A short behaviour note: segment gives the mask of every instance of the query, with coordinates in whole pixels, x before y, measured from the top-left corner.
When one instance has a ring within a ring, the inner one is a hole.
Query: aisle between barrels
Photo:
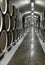
[[[12,58],[8,64],[9,65],[44,65],[45,63],[45,55],[39,41],[38,38],[35,33],[33,28],[31,28],[31,29],[27,35],[22,43]]]

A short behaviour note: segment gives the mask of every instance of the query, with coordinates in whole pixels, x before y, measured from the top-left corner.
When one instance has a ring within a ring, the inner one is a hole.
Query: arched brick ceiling
[[[35,9],[34,7],[35,11],[39,12],[43,12],[42,11],[45,7],[45,0],[11,0],[13,5],[17,7],[22,14],[25,12],[31,11],[31,1],[34,1],[35,5]]]

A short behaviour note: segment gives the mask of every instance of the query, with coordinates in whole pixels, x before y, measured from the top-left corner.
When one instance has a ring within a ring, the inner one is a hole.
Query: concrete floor
[[[33,26],[29,32],[20,46],[17,51],[14,55],[12,59],[10,61],[8,65],[45,65],[45,55],[40,44],[38,39],[34,31]]]

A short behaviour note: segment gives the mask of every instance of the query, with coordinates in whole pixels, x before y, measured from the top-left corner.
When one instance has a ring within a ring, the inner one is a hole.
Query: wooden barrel
[[[11,16],[11,29],[14,30],[15,30],[15,20],[14,16]]]
[[[1,0],[0,1],[0,10],[1,8]]]
[[[18,17],[19,13],[19,9],[16,9],[16,17]]]
[[[8,38],[7,39],[7,34],[5,30],[3,30],[0,37],[0,48],[2,52],[5,52],[7,48]]]
[[[6,14],[7,10],[7,0],[2,0],[0,1],[1,5],[0,3],[2,13],[5,14]]]
[[[16,29],[15,34],[16,40],[20,39],[19,38],[19,31],[20,30]]]
[[[0,10],[0,33],[2,31],[3,25],[3,18]]]
[[[8,33],[8,45],[9,47],[12,43],[13,45],[13,33],[11,29]]]
[[[7,11],[11,17],[13,14],[13,6],[11,1],[7,1],[8,4]]]
[[[11,22],[9,14],[7,13],[5,17],[5,28],[7,32],[9,31],[11,26]]]
[[[23,28],[19,29],[19,33],[20,39],[23,35],[23,29],[21,29]]]
[[[13,42],[15,42],[15,30],[13,30]]]
[[[17,31],[17,30],[13,30],[13,45],[18,38]]]

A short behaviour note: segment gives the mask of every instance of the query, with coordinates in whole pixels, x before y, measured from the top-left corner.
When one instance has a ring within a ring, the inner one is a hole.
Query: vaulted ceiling
[[[31,15],[29,13],[26,13],[27,12],[31,11],[31,2],[33,1],[35,4],[34,10],[37,12],[38,12],[38,13],[35,13],[36,16],[39,13],[42,12],[42,10],[45,8],[45,0],[11,0],[13,5],[16,6],[16,8],[18,8],[21,13],[24,14],[25,16]],[[25,13],[26,13],[26,14]]]

